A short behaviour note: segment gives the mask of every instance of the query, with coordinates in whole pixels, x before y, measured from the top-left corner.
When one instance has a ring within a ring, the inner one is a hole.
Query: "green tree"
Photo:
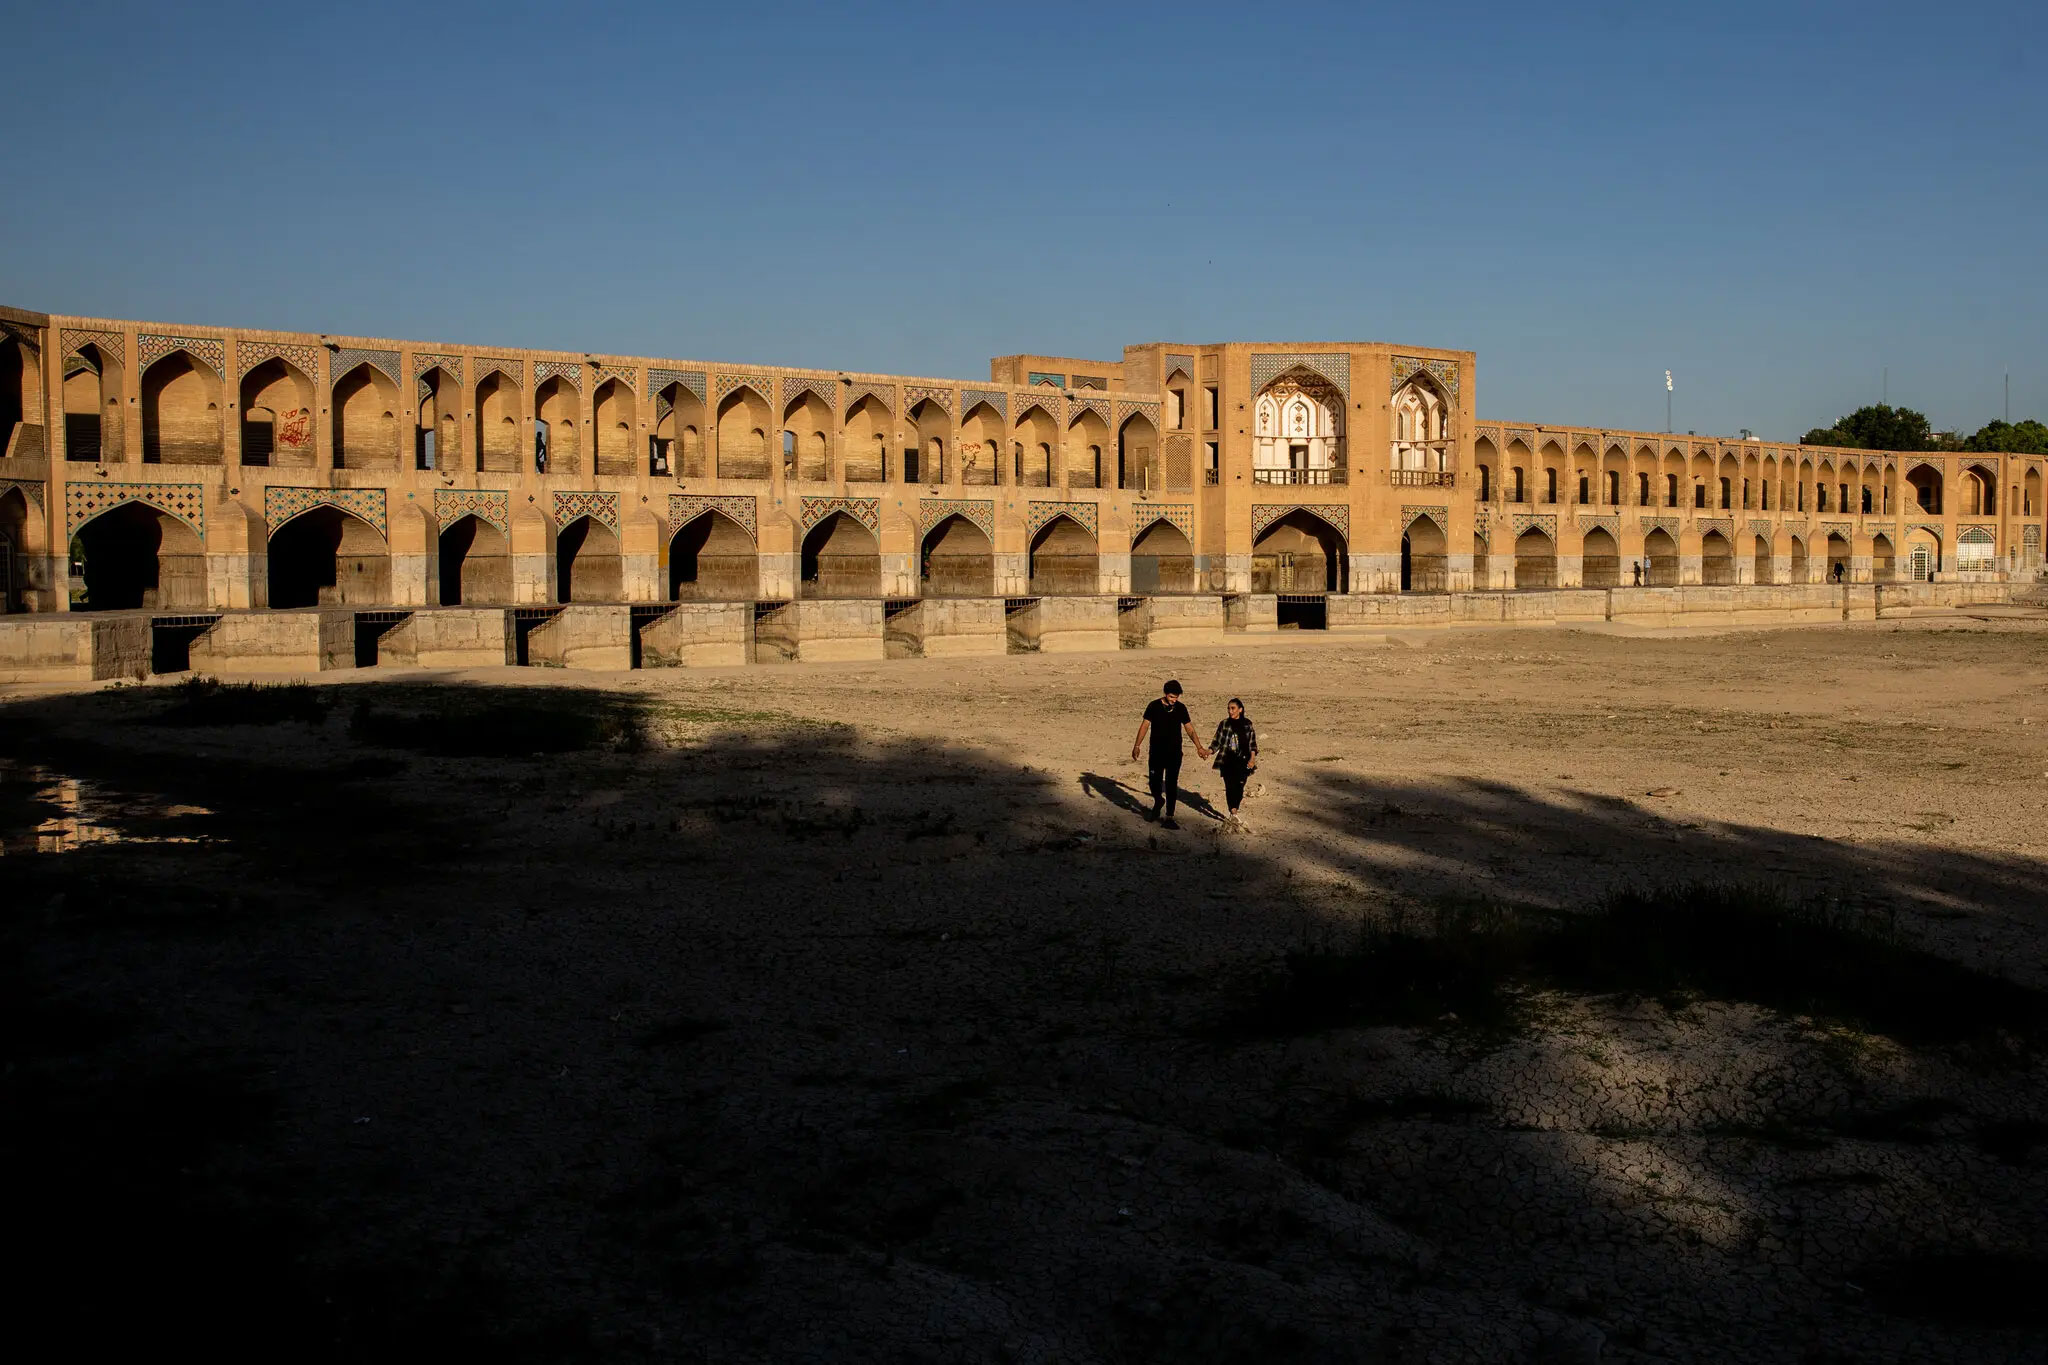
[[[2048,426],[2038,420],[2025,419],[2018,423],[1995,420],[1986,424],[1965,441],[1966,448],[1973,451],[2048,454]]]
[[[1928,417],[1914,410],[1881,404],[1863,407],[1841,418],[1832,427],[1812,429],[1802,439],[1802,445],[1830,445],[1861,449],[1906,452],[1929,450],[1932,445],[1932,432]]]

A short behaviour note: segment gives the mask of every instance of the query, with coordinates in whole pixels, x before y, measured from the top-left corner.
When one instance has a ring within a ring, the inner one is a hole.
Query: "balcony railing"
[[[1389,473],[1390,484],[1399,487],[1455,487],[1455,471],[1441,470],[1391,469]]]
[[[1344,472],[1341,468],[1303,469],[1266,469],[1254,469],[1254,482],[1260,484],[1291,485],[1317,485],[1340,484],[1345,482]]]

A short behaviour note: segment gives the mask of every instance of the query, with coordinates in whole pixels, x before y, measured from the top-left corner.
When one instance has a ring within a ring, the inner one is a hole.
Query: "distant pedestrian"
[[[1136,761],[1149,733],[1148,781],[1153,804],[1147,819],[1160,820],[1165,828],[1179,828],[1175,819],[1179,774],[1182,761],[1182,736],[1184,732],[1202,759],[1210,756],[1193,731],[1190,714],[1181,701],[1181,685],[1178,680],[1169,680],[1162,685],[1162,696],[1150,702],[1146,708],[1131,751],[1132,760]]]
[[[1642,560],[1632,562],[1634,586],[1639,587],[1643,585],[1644,574]]]
[[[1227,811],[1227,827],[1249,833],[1239,814],[1249,774],[1257,769],[1258,747],[1256,731],[1240,699],[1233,698],[1228,702],[1226,718],[1218,723],[1212,743],[1216,766],[1224,782]]]

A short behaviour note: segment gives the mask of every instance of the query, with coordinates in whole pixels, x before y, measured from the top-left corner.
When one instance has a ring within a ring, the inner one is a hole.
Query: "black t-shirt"
[[[1176,760],[1181,756],[1183,729],[1192,719],[1185,705],[1177,701],[1170,704],[1161,697],[1149,703],[1142,718],[1150,723],[1149,746],[1151,756],[1156,760],[1163,759]]]

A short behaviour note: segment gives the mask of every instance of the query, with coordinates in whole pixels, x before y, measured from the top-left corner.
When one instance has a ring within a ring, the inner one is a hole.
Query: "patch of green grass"
[[[291,722],[319,725],[326,717],[329,701],[317,688],[305,683],[223,682],[213,678],[195,676],[167,690],[172,704],[148,718],[151,724],[170,726],[203,726],[268,725]]]

